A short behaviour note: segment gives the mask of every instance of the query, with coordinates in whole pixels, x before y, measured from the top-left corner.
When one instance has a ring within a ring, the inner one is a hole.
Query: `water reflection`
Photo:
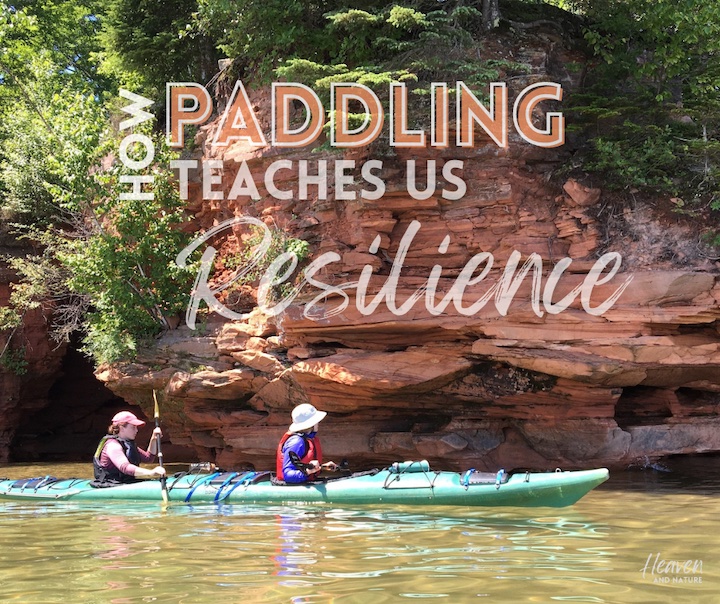
[[[416,509],[386,511],[364,509],[296,510],[276,515],[277,550],[272,557],[275,575],[280,577],[279,585],[296,588],[343,583],[345,589],[356,590],[360,593],[371,591],[396,593],[399,597],[432,598],[466,597],[467,584],[474,584],[478,574],[490,573],[492,580],[537,580],[588,581],[587,576],[609,570],[612,551],[603,541],[609,533],[606,525],[584,521],[580,518],[546,517],[519,519],[511,514],[504,518],[463,509],[461,513],[417,513]],[[433,588],[428,591],[402,591],[399,586],[411,584]],[[313,593],[291,601],[309,602],[323,594]],[[237,509],[244,518],[249,510]],[[490,595],[478,592],[473,597]]]
[[[716,517],[720,478],[705,467],[703,475],[693,482],[693,471],[659,477],[633,472],[594,492],[570,509],[515,509],[383,507],[208,505],[163,507],[158,504],[0,503],[0,602],[161,602],[187,604],[212,602],[387,603],[424,599],[454,603],[482,601],[507,602],[692,603],[715,603],[720,589],[720,545]],[[651,555],[653,560],[702,560],[702,582],[690,585],[653,582],[664,577],[642,569]]]
[[[133,541],[128,535],[133,527],[127,517],[119,516],[98,516],[97,520],[100,525],[106,523],[106,527],[100,527],[99,542],[100,546],[96,554],[96,558],[112,560],[131,556]],[[117,565],[107,564],[101,568],[111,570],[118,567]]]
[[[102,563],[97,567],[88,559],[84,564],[91,575],[105,576],[101,588],[117,595],[118,603],[129,597],[141,597],[142,588],[178,590],[163,574],[159,566],[197,584],[181,601],[203,601],[194,590],[231,588],[251,591],[263,601],[323,602],[376,592],[372,599],[392,601],[394,597],[423,598],[463,597],[480,575],[487,581],[587,581],[587,577],[607,569],[612,550],[605,541],[609,527],[577,517],[555,516],[521,519],[508,512],[505,517],[465,509],[420,513],[413,508],[395,510],[297,507],[263,508],[250,506],[194,507],[171,508],[163,512],[157,506],[138,509],[122,505],[115,512],[52,502],[35,510],[46,523],[85,519],[85,537],[78,542],[90,541],[89,557]],[[7,509],[22,519],[29,511],[14,504]],[[46,544],[58,559],[65,557],[51,538]],[[34,559],[33,564],[53,564],[49,558]],[[476,597],[498,591],[474,591]]]
[[[304,567],[317,563],[317,554],[311,546],[312,544],[305,543],[302,536],[303,522],[307,520],[297,515],[279,514],[275,516],[278,532],[277,552],[271,557],[275,567],[274,575],[281,577],[301,576],[305,571]],[[296,583],[287,579],[279,584],[291,586]]]

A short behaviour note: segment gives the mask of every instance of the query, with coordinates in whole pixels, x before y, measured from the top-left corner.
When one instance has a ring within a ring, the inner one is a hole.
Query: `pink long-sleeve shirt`
[[[108,439],[100,455],[100,465],[105,468],[117,467],[122,473],[134,476],[138,466],[131,463],[127,458],[121,444],[115,439]],[[137,447],[138,453],[142,462],[152,462],[155,456],[139,447]]]

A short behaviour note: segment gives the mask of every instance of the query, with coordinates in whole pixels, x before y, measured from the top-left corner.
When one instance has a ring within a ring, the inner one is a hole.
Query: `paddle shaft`
[[[302,462],[298,454],[293,451],[289,451],[289,456],[292,463],[299,469],[306,472],[312,467],[311,464],[307,464]],[[347,460],[343,460],[343,462],[339,465],[336,464],[336,469],[333,471],[344,470],[348,470],[348,465]],[[322,466],[321,465],[321,469],[327,469]]]
[[[161,446],[161,437],[156,434],[156,452],[158,460],[158,465],[162,468],[164,463],[164,459]],[[160,479],[163,501],[166,505],[168,501],[167,478],[164,474]],[[158,401],[154,390],[153,389],[154,404],[155,402],[154,415],[155,425],[158,430],[160,427],[160,418]]]

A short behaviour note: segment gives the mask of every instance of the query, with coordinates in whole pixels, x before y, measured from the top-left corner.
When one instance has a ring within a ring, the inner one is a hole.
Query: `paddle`
[[[298,454],[293,451],[289,451],[289,456],[291,461],[297,468],[301,470],[306,471],[311,468],[311,464],[307,464],[302,462]],[[349,466],[348,461],[344,459],[338,466],[336,463],[336,467],[334,471],[349,471]],[[324,469],[329,469],[323,466],[320,467]]]
[[[153,389],[154,407],[154,419],[156,428],[160,428],[160,417],[159,406],[155,391]],[[160,478],[163,503],[167,505],[169,500],[167,486],[167,479],[165,475]],[[157,440],[157,450],[158,464],[162,469],[163,465],[163,454],[161,448],[161,439],[158,435]]]

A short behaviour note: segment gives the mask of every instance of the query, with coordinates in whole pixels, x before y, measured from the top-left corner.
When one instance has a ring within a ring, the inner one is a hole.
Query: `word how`
[[[154,143],[148,136],[138,133],[133,133],[125,136],[121,142],[118,152],[122,164],[129,169],[140,171],[148,167],[154,159],[155,153]],[[154,118],[153,114],[145,111],[145,107],[152,105],[152,101],[146,98],[121,88],[120,96],[133,102],[132,104],[122,108],[124,112],[129,113],[132,118],[121,121],[119,127],[122,132],[143,122]],[[137,174],[129,175],[125,174],[119,177],[120,183],[132,185],[132,192],[120,193],[119,200],[152,200],[154,196],[153,192],[142,192],[142,184],[151,184],[155,181],[152,174]],[[145,150],[142,159],[132,159],[128,154],[129,146],[139,144]]]

